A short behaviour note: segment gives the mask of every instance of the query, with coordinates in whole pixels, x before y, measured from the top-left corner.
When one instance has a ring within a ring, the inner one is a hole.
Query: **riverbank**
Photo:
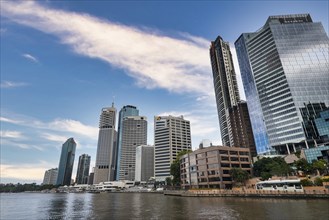
[[[164,196],[170,196],[193,197],[243,197],[266,198],[300,198],[304,199],[308,198],[312,198],[329,199],[329,191],[325,189],[321,190],[305,190],[302,192],[298,192],[276,191],[254,190],[190,190],[186,191],[180,190],[168,190],[164,191]]]

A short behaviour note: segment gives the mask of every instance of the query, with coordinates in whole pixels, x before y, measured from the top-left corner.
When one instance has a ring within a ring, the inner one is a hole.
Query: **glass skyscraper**
[[[137,108],[137,107],[131,105],[127,105],[123,107],[122,108],[119,113],[118,124],[117,144],[117,155],[116,174],[116,180],[119,180],[119,175],[118,168],[120,164],[121,157],[122,141],[122,128],[123,118],[127,116],[139,116],[139,111]]]
[[[76,184],[88,184],[89,171],[90,167],[90,161],[91,157],[90,156],[86,154],[82,154],[79,158],[77,173],[76,178]]]
[[[305,107],[305,103],[317,103],[324,102],[328,107],[329,101],[329,39],[321,23],[319,22],[313,22],[309,14],[294,15],[270,16],[263,27],[255,32],[242,34],[235,43],[241,73],[248,105],[255,140],[258,154],[267,153],[274,149],[282,153],[288,153],[302,147],[308,147],[308,142],[302,125],[303,121],[301,110]]]
[[[69,138],[62,146],[61,155],[58,170],[56,185],[65,185],[69,186],[71,184],[71,180],[73,167],[75,155],[76,145],[76,143],[73,138]]]

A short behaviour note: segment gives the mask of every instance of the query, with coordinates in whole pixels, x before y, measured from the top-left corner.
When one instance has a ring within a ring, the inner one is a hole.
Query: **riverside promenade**
[[[318,188],[306,189],[302,192],[298,192],[278,191],[272,190],[270,191],[250,189],[240,190],[223,190],[219,189],[213,190],[199,190],[195,189],[189,190],[165,190],[163,195],[170,196],[195,197],[254,197],[261,198],[259,197],[269,198],[273,197],[278,198],[314,198],[329,199],[329,190],[322,187]]]

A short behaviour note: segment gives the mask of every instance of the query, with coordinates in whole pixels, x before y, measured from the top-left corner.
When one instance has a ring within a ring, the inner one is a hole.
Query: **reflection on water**
[[[1,194],[1,219],[249,219],[318,219],[328,219],[329,213],[329,200],[300,199],[296,200],[283,199],[225,198],[214,198],[178,197],[164,196],[160,194],[146,193],[111,193],[93,194],[85,193],[69,194],[71,193],[57,194],[27,193],[19,193],[15,194]]]

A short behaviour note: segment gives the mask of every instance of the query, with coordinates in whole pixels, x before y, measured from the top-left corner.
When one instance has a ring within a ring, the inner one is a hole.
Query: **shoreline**
[[[304,199],[329,199],[329,192],[326,190],[322,192],[318,191],[291,192],[269,191],[263,191],[259,192],[255,191],[244,191],[222,190],[195,190],[191,191],[173,190],[167,190],[162,193],[166,196],[170,196],[191,197],[229,197],[252,198],[271,198]]]

